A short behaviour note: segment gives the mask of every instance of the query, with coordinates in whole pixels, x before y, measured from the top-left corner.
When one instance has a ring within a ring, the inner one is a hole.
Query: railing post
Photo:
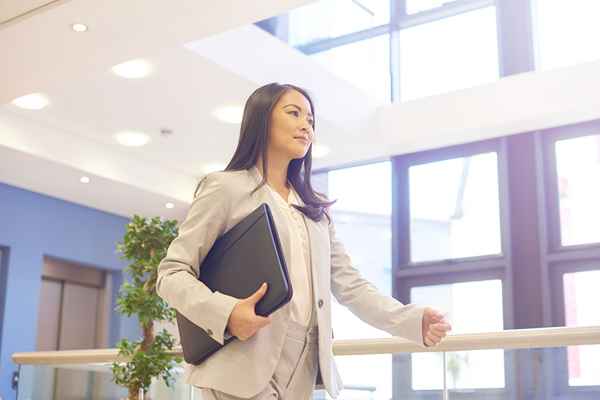
[[[447,400],[449,399],[448,395],[447,378],[447,371],[446,352],[443,352],[443,400]]]

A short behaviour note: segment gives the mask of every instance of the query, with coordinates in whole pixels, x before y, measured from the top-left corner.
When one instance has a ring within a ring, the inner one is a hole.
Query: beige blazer
[[[290,237],[284,223],[285,219],[271,192],[264,186],[251,195],[261,179],[255,166],[248,170],[215,172],[205,177],[184,221],[180,224],[178,236],[171,244],[158,269],[157,293],[174,308],[202,328],[218,342],[223,343],[226,326],[230,313],[238,300],[223,293],[213,292],[198,280],[199,267],[215,240],[263,203],[269,204],[280,237],[285,259],[291,260]],[[363,321],[394,336],[401,336],[423,346],[421,328],[423,307],[402,304],[393,298],[382,294],[352,266],[351,259],[341,242],[336,238],[334,225],[324,216],[319,223],[303,216],[307,226],[309,237],[314,299],[319,331],[319,373],[317,387],[324,387],[333,398],[337,397],[343,386],[332,351],[331,294]],[[239,397],[252,397],[265,388],[273,374],[281,353],[290,314],[289,303],[272,314],[273,322],[245,341],[235,340],[197,366],[186,365],[185,382],[196,386],[211,388]]]

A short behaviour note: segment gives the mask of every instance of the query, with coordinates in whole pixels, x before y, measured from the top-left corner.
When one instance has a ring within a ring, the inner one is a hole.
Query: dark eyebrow
[[[283,107],[291,106],[295,107],[300,111],[302,111],[302,108],[295,104],[288,104]],[[313,116],[309,111],[308,115],[312,118]]]

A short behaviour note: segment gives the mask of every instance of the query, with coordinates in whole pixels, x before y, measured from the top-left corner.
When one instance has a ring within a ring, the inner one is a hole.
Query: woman
[[[334,399],[343,386],[332,352],[331,308],[330,293],[362,320],[395,336],[402,336],[422,346],[434,346],[444,338],[451,327],[440,313],[430,308],[404,304],[382,294],[353,267],[349,256],[335,235],[335,228],[328,210],[332,203],[311,187],[311,151],[314,138],[314,110],[312,101],[306,91],[295,86],[272,83],[256,89],[246,102],[237,149],[225,171],[208,174],[198,185],[189,211],[158,270],[157,293],[172,306],[222,344],[228,334],[238,338],[197,366],[187,365],[185,381],[202,389],[203,399],[310,399],[316,383],[321,384]],[[270,206],[280,238],[294,293],[291,301],[268,317],[256,316],[254,306],[268,290],[265,284],[247,299],[239,299],[211,290],[196,279],[202,261],[216,239],[264,202]]]

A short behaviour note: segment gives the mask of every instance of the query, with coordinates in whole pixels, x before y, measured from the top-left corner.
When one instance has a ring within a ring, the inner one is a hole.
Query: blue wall
[[[0,280],[0,324],[0,395],[4,399],[16,399],[16,393],[11,387],[11,375],[18,367],[10,360],[13,352],[35,351],[37,334],[38,306],[43,256],[50,256],[113,271],[113,287],[118,288],[124,278],[120,271],[128,264],[116,251],[116,243],[122,240],[129,219],[0,183],[0,246],[5,259],[0,262],[0,266],[4,266]],[[113,312],[110,321],[110,347],[121,337],[137,338],[139,334],[136,321],[129,318],[123,318]],[[113,310],[117,291],[115,289],[113,299]]]

